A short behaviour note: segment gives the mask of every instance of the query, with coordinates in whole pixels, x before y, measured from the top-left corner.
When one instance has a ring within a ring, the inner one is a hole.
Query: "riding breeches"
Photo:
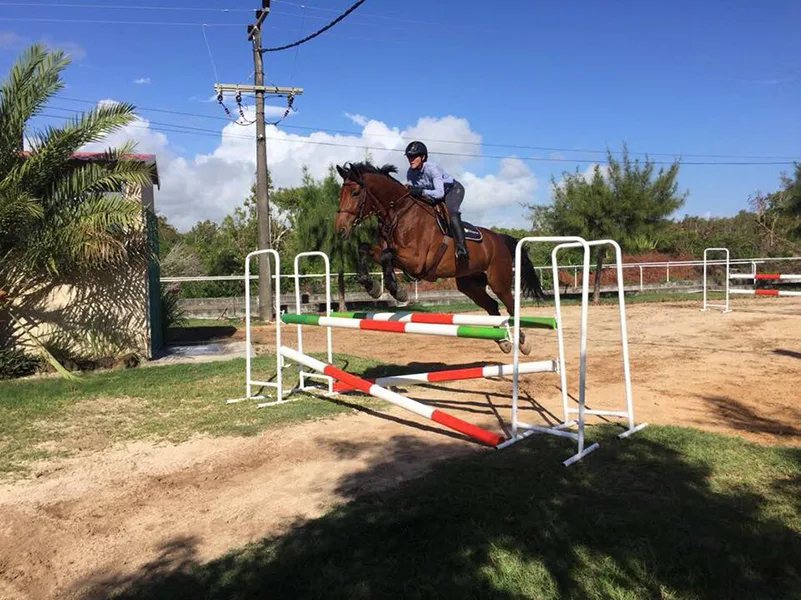
[[[465,193],[465,190],[462,184],[455,180],[454,183],[446,187],[446,192],[444,197],[444,201],[450,214],[456,213],[460,212],[460,207],[463,201]]]

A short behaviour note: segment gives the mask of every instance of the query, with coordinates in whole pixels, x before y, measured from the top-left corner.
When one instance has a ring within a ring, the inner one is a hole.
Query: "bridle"
[[[374,214],[378,217],[380,227],[383,236],[388,240],[397,225],[400,218],[414,203],[409,203],[405,209],[395,214],[394,218],[390,219],[397,203],[411,195],[406,190],[401,196],[389,202],[388,207],[381,203],[369,187],[362,181],[350,181],[358,186],[361,197],[357,205],[356,210],[344,209],[340,208],[336,213],[343,213],[351,215],[355,217],[353,224],[354,227],[366,218]],[[368,199],[372,207],[367,211]]]

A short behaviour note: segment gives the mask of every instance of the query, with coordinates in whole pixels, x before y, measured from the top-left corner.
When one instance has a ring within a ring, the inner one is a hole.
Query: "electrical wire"
[[[476,146],[517,150],[564,152],[607,155],[607,150],[539,146],[466,141],[429,138],[415,138],[425,142],[440,144],[456,144],[466,146]],[[629,156],[655,156],[720,159],[754,160],[761,161],[775,160],[784,161],[801,161],[801,157],[727,154],[679,153],[657,152],[629,152]],[[137,109],[142,111],[200,118],[222,121],[230,121],[224,117],[149,107],[137,105]],[[282,128],[309,131],[318,131],[327,133],[358,136],[363,135],[362,131],[309,126],[285,125]],[[96,101],[68,97],[58,94],[55,98],[67,101],[95,105]],[[395,134],[370,134],[370,137],[384,138],[395,138]],[[74,112],[81,112],[74,109],[60,108],[60,110],[66,110]],[[622,154],[622,151],[611,151],[613,155]]]
[[[130,124],[129,127],[195,135],[211,135],[218,137],[240,139],[254,139],[255,136],[228,133],[221,131],[169,123],[150,121],[148,125]],[[456,152],[431,152],[432,155],[468,158],[499,159],[515,159],[527,162],[545,162],[595,164],[603,161],[588,159],[580,159],[553,157],[535,157],[503,155],[472,154]],[[265,139],[282,142],[344,148],[403,153],[404,148],[391,148],[372,146],[365,144],[346,144],[285,137],[265,136]],[[782,161],[678,161],[683,166],[687,165],[702,166],[773,166],[782,165],[786,166],[795,164],[794,162]],[[65,119],[64,115],[57,115],[42,113],[40,115],[50,118]],[[672,165],[674,161],[650,161],[655,165]]]
[[[317,37],[340,22],[365,2],[367,0],[358,0],[343,13],[324,27],[304,38],[295,42],[281,46],[269,48],[264,48],[260,49],[260,53],[275,52],[292,48],[307,42]]]

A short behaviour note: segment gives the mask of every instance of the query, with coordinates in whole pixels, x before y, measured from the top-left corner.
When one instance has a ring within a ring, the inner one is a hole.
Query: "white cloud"
[[[28,39],[12,31],[0,31],[0,48],[15,49],[26,45],[29,41]]]
[[[86,51],[77,42],[71,41],[55,41],[47,37],[43,37],[40,41],[50,49],[59,49],[63,51],[74,60],[80,60],[86,57]],[[22,50],[33,43],[33,39],[10,31],[2,31],[0,34],[0,48],[15,50]]]
[[[133,83],[139,85],[147,85],[152,83],[151,78],[147,77],[141,77],[136,79],[135,80],[134,78]]]
[[[366,160],[367,153],[375,164],[394,164],[399,168],[398,179],[404,182],[407,165],[402,153],[409,140],[418,138],[447,140],[451,143],[428,142],[431,159],[438,162],[466,186],[466,197],[462,209],[464,219],[479,225],[521,226],[525,211],[518,204],[534,201],[538,186],[537,179],[523,160],[511,158],[501,160],[495,173],[480,175],[470,170],[471,157],[438,155],[437,152],[480,155],[480,135],[473,131],[466,120],[450,116],[438,119],[426,116],[404,130],[373,119],[357,116],[362,123],[360,133],[351,135],[335,134],[320,131],[298,134],[270,125],[266,128],[268,161],[275,188],[300,185],[304,164],[314,178],[324,178],[330,165]],[[134,127],[128,127],[89,149],[98,149],[130,139],[137,141],[139,152],[157,155],[161,186],[155,197],[157,209],[183,232],[204,218],[217,221],[243,203],[255,178],[255,128],[229,123],[223,126],[216,148],[209,153],[182,157],[166,135],[149,129],[147,120],[139,120]],[[252,107],[247,107],[246,118],[253,120]]]
[[[367,124],[368,120],[364,115],[356,114],[345,113],[345,116],[355,123],[355,124],[363,127]]]

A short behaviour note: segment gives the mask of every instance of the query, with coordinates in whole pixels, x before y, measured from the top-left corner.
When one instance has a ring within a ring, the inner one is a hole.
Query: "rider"
[[[451,230],[455,243],[457,260],[462,257],[469,258],[460,211],[460,206],[464,198],[465,190],[462,184],[447,173],[440,165],[428,161],[428,151],[425,145],[419,141],[413,141],[406,147],[405,154],[409,161],[410,167],[407,172],[407,187],[410,195],[423,198],[433,204],[444,201],[448,210]]]

